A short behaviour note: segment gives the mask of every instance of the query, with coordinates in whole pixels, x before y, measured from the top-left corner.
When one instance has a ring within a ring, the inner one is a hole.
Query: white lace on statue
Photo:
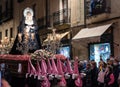
[[[26,26],[26,32],[29,32],[31,30],[29,29],[34,29],[34,27],[32,26]]]
[[[25,24],[32,25],[33,25],[34,21],[33,23],[33,10],[31,8],[27,7],[24,11],[25,23]]]

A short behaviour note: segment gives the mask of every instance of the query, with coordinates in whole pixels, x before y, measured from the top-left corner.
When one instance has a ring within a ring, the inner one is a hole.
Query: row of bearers
[[[64,60],[64,62],[59,59],[60,58],[56,59],[53,59],[53,58],[45,60],[43,59],[40,61],[35,61],[37,62],[33,65],[31,61],[32,60],[29,60],[28,65],[28,73],[26,75],[26,79],[27,77],[26,82],[27,83],[26,86],[29,87],[82,87],[82,83],[81,76],[79,73],[78,66],[78,58],[76,57],[72,68],[71,63],[68,58],[65,62]]]

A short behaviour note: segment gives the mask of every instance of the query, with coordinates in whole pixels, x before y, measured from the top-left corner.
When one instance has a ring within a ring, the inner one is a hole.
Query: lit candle
[[[25,29],[25,31],[27,34],[30,30],[30,27],[28,25]]]
[[[59,41],[60,39],[60,34],[56,34],[56,40]]]
[[[6,44],[8,44],[9,43],[9,39],[7,38],[6,40]]]
[[[2,44],[0,44],[0,48],[2,48]]]
[[[20,33],[18,33],[18,38],[20,43],[22,39],[22,34]]]
[[[29,33],[26,33],[27,36],[29,36]]]
[[[8,37],[4,37],[4,41],[6,45],[8,43],[8,39],[7,41]]]
[[[11,42],[15,41],[14,40],[14,38],[11,38]]]
[[[29,33],[26,32],[25,34],[25,38],[27,41],[29,37]]]
[[[2,45],[4,41],[2,39],[1,41]]]
[[[15,38],[11,38],[11,41],[15,40],[13,39]]]
[[[4,37],[5,40],[9,39],[7,38],[9,37]]]
[[[54,40],[53,39],[53,37],[51,33],[50,35],[49,38],[50,36],[50,41]]]
[[[20,33],[18,33],[18,37],[21,38],[22,34]]]
[[[31,34],[31,39],[34,40],[34,35],[36,34],[32,33]]]
[[[50,40],[50,34],[47,35],[47,40]]]

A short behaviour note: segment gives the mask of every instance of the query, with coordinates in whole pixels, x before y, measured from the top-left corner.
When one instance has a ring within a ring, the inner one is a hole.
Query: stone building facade
[[[114,37],[113,42],[117,43],[118,45],[113,45],[114,47],[114,56],[119,56],[120,48],[119,50],[120,38],[120,13],[119,9],[120,1],[118,0],[108,0],[111,2],[107,2],[106,8],[107,6],[108,8],[109,12],[106,12],[88,17],[86,14],[87,14],[86,9],[87,8],[86,6],[89,1],[90,3],[90,0],[86,0],[86,2],[83,1],[85,0],[9,0],[14,4],[9,4],[11,5],[12,13],[13,11],[12,16],[9,20],[3,21],[0,20],[1,21],[0,26],[0,39],[4,39],[4,38],[8,32],[7,37],[11,38],[12,37],[16,38],[15,37],[17,33],[17,28],[22,18],[22,12],[26,7],[30,7],[34,9],[36,19],[37,19],[40,30],[40,34],[41,40],[42,42],[47,36],[47,35],[50,31],[45,30],[47,29],[47,28],[52,26],[56,28],[57,30],[57,32],[62,32],[71,31],[71,33],[66,36],[65,39],[69,39],[71,42],[71,44],[70,42],[72,48],[71,49],[72,56],[79,56],[81,60],[82,59],[88,59],[88,49],[87,47],[83,47],[78,43],[74,43],[73,45],[71,40],[82,28],[84,28],[86,24],[86,27],[94,27],[107,24],[110,23],[114,23],[116,24],[112,25],[114,29],[113,36]],[[2,10],[1,14],[5,11],[7,10],[5,6],[7,6],[6,3],[5,1],[7,1],[7,0],[0,0],[0,4],[0,6]],[[5,3],[1,4],[2,1],[4,1]],[[11,33],[10,33],[12,30],[12,36]],[[90,43],[92,43],[91,41]]]

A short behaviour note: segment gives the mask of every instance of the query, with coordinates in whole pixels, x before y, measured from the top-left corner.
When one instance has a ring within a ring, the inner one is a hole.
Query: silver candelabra
[[[56,34],[56,29],[52,29],[51,28],[52,32],[50,35],[49,33],[46,40],[44,40],[43,45],[47,46],[46,47],[46,50],[51,52],[55,54],[56,52],[62,44],[61,43],[61,35],[60,34]]]

